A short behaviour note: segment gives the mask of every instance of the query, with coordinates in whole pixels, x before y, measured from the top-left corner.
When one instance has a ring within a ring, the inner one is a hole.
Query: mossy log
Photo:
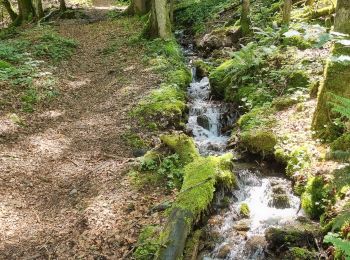
[[[201,157],[197,150],[193,150],[194,147],[190,137],[186,137],[183,133],[179,135],[172,135],[162,136],[162,141],[181,156],[179,157],[185,159],[187,164],[184,169],[184,180],[181,190],[171,208],[167,222],[160,236],[160,242],[161,246],[157,253],[156,259],[169,260],[174,259],[174,260],[182,258],[187,238],[191,231],[193,225],[199,221],[202,214],[206,211],[214,196],[215,187],[219,185],[231,187],[235,185],[235,181],[230,169],[233,155],[229,153],[219,157],[212,156],[208,157]],[[189,157],[184,156],[189,154]]]
[[[335,13],[335,11],[336,9],[334,5],[319,9],[318,9],[314,11],[308,13],[304,15],[304,18],[315,19],[325,16],[327,16]]]

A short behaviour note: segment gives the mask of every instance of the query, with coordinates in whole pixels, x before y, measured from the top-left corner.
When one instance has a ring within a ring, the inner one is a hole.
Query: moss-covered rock
[[[203,233],[201,229],[197,229],[199,230],[194,231],[191,235],[187,240],[185,248],[183,260],[196,260],[197,258],[198,253],[200,244],[200,239]]]
[[[305,248],[299,247],[290,247],[283,255],[283,259],[290,260],[314,260],[319,259],[317,254],[316,251],[312,251]]]
[[[300,102],[301,101],[297,98],[294,98],[290,96],[282,96],[284,97],[279,97],[274,99],[271,104],[277,111],[281,111],[291,106]]]
[[[201,78],[209,76],[210,72],[213,70],[213,66],[208,63],[203,61],[204,60],[198,59],[194,61],[193,65],[194,65],[196,69],[196,73],[199,78]]]
[[[250,210],[248,204],[246,203],[242,203],[240,206],[240,207],[239,211],[241,216],[245,218],[249,218],[250,214]]]
[[[315,238],[319,238],[322,235],[318,228],[316,224],[302,224],[296,223],[295,225],[281,228],[271,228],[267,229],[265,233],[265,237],[268,243],[268,249],[272,251],[278,251],[276,250],[285,251],[289,248],[294,247],[300,247],[312,249],[316,249],[318,247],[315,243]]]
[[[181,133],[179,134],[175,134],[161,135],[160,138],[163,143],[179,155],[182,162],[185,164],[189,163],[196,159],[200,157],[199,153],[192,138],[186,135],[186,134]]]
[[[314,177],[310,177],[308,181],[306,186],[305,191],[302,195],[302,206],[305,211],[310,217],[314,219],[318,219],[325,211],[325,209],[328,203],[327,201],[329,198],[329,187],[321,176]]]
[[[157,122],[157,126],[163,128],[171,126],[175,126],[179,125],[182,120],[184,112],[186,108],[186,100],[184,91],[180,89],[177,85],[162,85],[159,89],[153,90],[136,108],[133,112],[133,115],[139,118],[143,124],[145,124],[152,121]]]
[[[242,145],[248,149],[251,153],[256,153],[260,154],[264,156],[272,155],[274,151],[274,148],[277,143],[277,138],[273,132],[272,131],[262,130],[254,130],[250,131],[247,131],[242,133],[240,138],[241,140],[241,145]]]
[[[300,35],[294,35],[296,36],[287,37],[283,38],[283,44],[290,46],[294,46],[301,50],[304,50],[312,47],[312,42],[306,40]]]

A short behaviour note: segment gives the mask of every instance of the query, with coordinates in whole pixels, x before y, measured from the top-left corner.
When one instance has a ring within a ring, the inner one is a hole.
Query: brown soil
[[[135,242],[140,228],[143,224],[157,221],[157,215],[148,216],[146,213],[151,205],[159,203],[164,197],[161,190],[143,191],[138,190],[131,184],[127,174],[132,155],[131,149],[122,141],[121,134],[133,127],[128,114],[138,100],[159,80],[142,62],[144,51],[143,46],[125,44],[125,40],[138,33],[142,28],[141,22],[130,18],[123,18],[116,21],[101,21],[88,24],[69,22],[58,25],[58,31],[65,36],[76,39],[79,43],[79,48],[71,59],[61,64],[54,72],[59,78],[60,97],[44,108],[40,108],[32,114],[26,115],[26,127],[0,126],[9,132],[0,138],[0,259],[121,259]],[[102,51],[109,47],[112,42],[121,43],[117,49],[107,55]]]

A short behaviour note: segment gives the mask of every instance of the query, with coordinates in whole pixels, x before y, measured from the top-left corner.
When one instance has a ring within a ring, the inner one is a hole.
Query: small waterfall
[[[213,251],[209,253],[207,259],[243,259],[265,259],[264,252],[264,233],[267,228],[272,227],[281,227],[289,223],[293,223],[297,216],[300,203],[300,199],[293,194],[290,181],[280,177],[274,177],[262,176],[258,170],[254,171],[245,169],[238,171],[238,189],[233,191],[234,202],[232,202],[229,209],[225,214],[222,223],[212,227],[212,231],[221,234],[221,240],[216,245]],[[250,211],[248,218],[242,217],[240,213],[240,208],[242,204],[247,204]],[[284,196],[287,200],[284,206],[281,201],[274,201],[274,195],[280,196]],[[223,248],[226,248],[226,252],[222,254]]]
[[[227,117],[227,108],[224,103],[210,100],[210,94],[211,92],[209,80],[207,77],[197,80],[196,69],[192,66],[192,82],[188,90],[188,95],[190,99],[189,106],[189,119],[187,125],[187,129],[191,131],[195,141],[201,154],[204,155],[219,154],[224,153],[229,136],[222,132],[222,122],[227,121],[233,121],[232,119],[223,117]]]

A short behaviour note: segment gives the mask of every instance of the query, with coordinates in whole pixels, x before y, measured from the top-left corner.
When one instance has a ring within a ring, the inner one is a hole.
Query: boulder
[[[218,258],[226,258],[229,254],[231,250],[231,246],[228,244],[227,244],[223,246],[219,249],[219,251],[217,255]]]
[[[286,194],[274,194],[272,195],[272,199],[269,204],[269,205],[278,209],[283,209],[288,208],[292,205],[290,205],[290,200],[288,195]]]
[[[250,228],[250,221],[246,219],[244,219],[237,221],[233,226],[233,228],[237,231],[248,231]]]
[[[233,45],[238,43],[242,35],[240,27],[232,26],[228,27],[224,27],[219,29],[217,29],[209,33],[204,35],[197,44],[197,48],[207,51],[211,51],[217,49],[219,49],[225,47],[232,47]]]
[[[210,129],[210,125],[209,118],[205,115],[199,115],[197,118],[197,124],[205,129],[209,130]]]

